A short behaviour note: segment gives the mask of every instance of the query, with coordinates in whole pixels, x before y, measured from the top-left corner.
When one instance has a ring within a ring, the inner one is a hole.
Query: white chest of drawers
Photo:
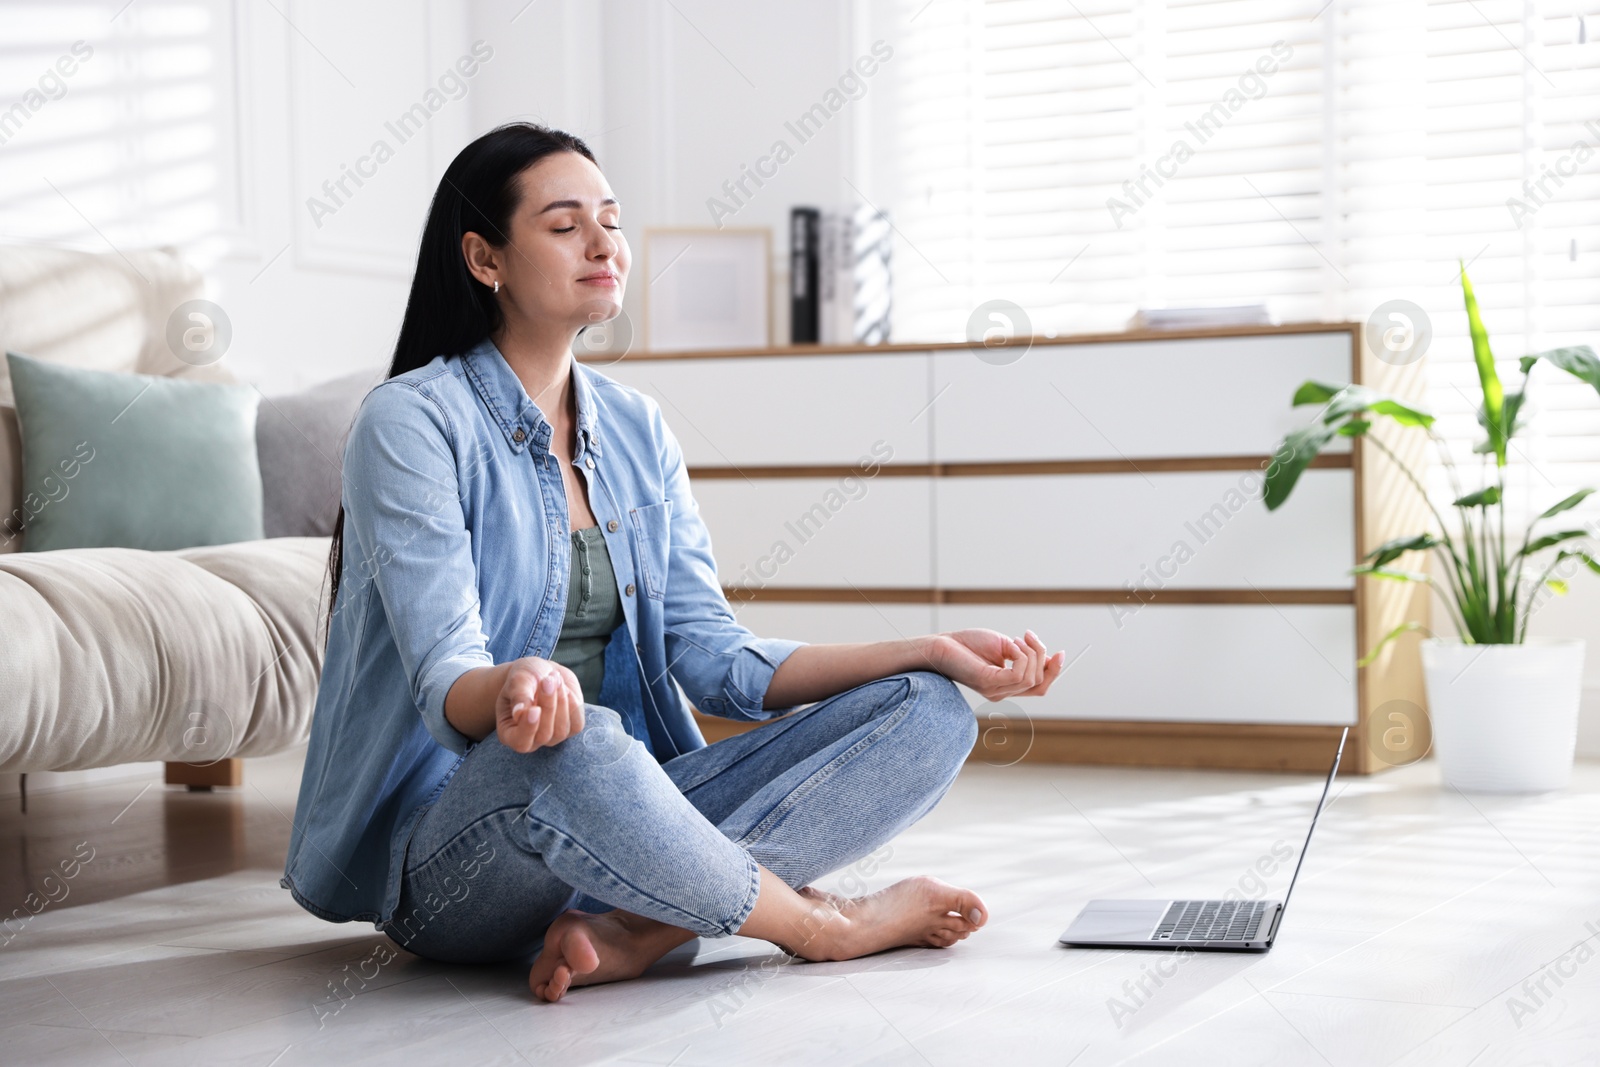
[[[1036,632],[1071,665],[1047,696],[988,703],[968,692],[985,725],[980,758],[1323,769],[1339,726],[1357,727],[1352,770],[1377,770],[1397,758],[1392,728],[1386,751],[1368,743],[1368,728],[1421,705],[1414,646],[1403,643],[1370,667],[1357,669],[1356,658],[1405,614],[1426,610],[1410,590],[1367,590],[1348,574],[1365,550],[1415,518],[1389,502],[1392,480],[1364,470],[1364,444],[1319,458],[1285,507],[1269,514],[1260,500],[1261,473],[1282,436],[1312,416],[1288,402],[1302,380],[1367,381],[1401,392],[1409,382],[1360,353],[1358,327],[1344,323],[1202,332],[1075,337],[977,351],[966,345],[831,347],[630,355],[619,361],[595,358],[603,372],[656,398],[681,443],[724,584],[743,624],[758,633],[816,642],[869,641],[965,627]]]

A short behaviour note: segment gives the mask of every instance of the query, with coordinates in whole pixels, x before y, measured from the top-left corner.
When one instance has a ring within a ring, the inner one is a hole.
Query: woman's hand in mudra
[[[1044,695],[1063,671],[1065,652],[1049,653],[1041,640],[1029,629],[1021,638],[1013,639],[994,630],[975,628],[937,634],[931,645],[931,659],[938,670],[953,680],[969,687],[991,702],[1009,697]]]
[[[526,753],[545,746],[554,746],[584,728],[584,702],[579,681],[573,671],[558,663],[538,657],[526,657],[512,662],[496,702],[496,734],[501,743],[512,750]]]

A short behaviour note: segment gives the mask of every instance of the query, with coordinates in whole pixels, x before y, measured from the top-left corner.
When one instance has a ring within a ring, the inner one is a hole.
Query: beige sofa
[[[288,537],[162,552],[115,548],[20,552],[26,533],[18,423],[5,361],[0,358],[0,772],[72,770],[141,761],[170,761],[168,781],[182,781],[190,764],[226,769],[222,782],[237,782],[237,758],[273,753],[306,740],[321,666],[327,537]],[[172,255],[159,251],[95,254],[44,248],[0,247],[0,347],[34,357],[97,369],[236,382],[223,363],[197,368],[175,358],[165,345],[165,322],[177,304],[203,295],[200,274]]]

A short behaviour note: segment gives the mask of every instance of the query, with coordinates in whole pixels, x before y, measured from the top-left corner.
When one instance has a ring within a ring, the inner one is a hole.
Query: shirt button
[[[610,520],[607,525],[607,531],[614,532],[618,529],[619,525],[616,520]]]
[[[525,440],[526,435],[524,430],[519,426],[513,433],[513,440],[519,443]]]
[[[628,583],[625,589],[625,593],[630,596],[634,594],[635,590],[635,585],[632,583]]]
[[[592,457],[585,457],[585,463],[586,467],[592,469],[595,465],[594,461]]]

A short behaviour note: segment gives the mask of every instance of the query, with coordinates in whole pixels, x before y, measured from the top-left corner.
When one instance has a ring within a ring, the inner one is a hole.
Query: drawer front
[[[1013,363],[995,366],[964,350],[934,353],[934,456],[940,462],[1066,459],[1107,459],[1270,454],[1287,432],[1308,422],[1315,409],[1289,406],[1295,389],[1308,377],[1343,385],[1351,375],[1351,334],[1335,333],[1034,346]]]
[[[1031,627],[1051,651],[1064,650],[1069,668],[1043,697],[1016,697],[989,707],[972,691],[967,692],[976,707],[1041,719],[1354,725],[1356,712],[1354,607],[1312,606],[1159,605],[1142,606],[1132,614],[1106,606],[938,605],[934,622],[939,631],[982,626],[1017,637]]]
[[[599,368],[605,374],[656,399],[671,430],[679,438],[688,466],[854,464],[876,454],[878,462],[925,463],[929,458],[929,357],[923,353],[825,356],[763,356],[624,361]]]
[[[933,632],[933,606],[929,604],[878,604],[792,603],[759,601],[747,603],[735,602],[733,606],[738,621],[759,636],[786,638],[814,643],[854,643],[899,640]]]
[[[712,539],[719,577],[724,586],[929,587],[933,584],[930,544],[931,504],[929,478],[845,476],[838,478],[697,479],[692,488]]]
[[[1261,474],[1254,471],[1123,474],[946,477],[937,481],[935,492],[937,584],[946,588],[1125,588],[1129,582],[1140,588],[1353,588],[1354,524],[1351,470],[1307,470],[1290,501],[1272,513],[1260,501]]]

